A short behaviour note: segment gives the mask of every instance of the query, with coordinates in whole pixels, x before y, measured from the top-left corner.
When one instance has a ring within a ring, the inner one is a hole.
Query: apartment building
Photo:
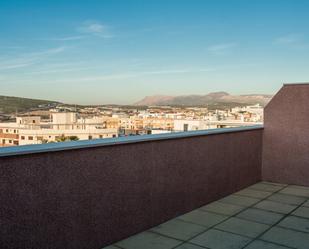
[[[19,129],[19,145],[38,144],[54,142],[66,140],[87,140],[98,139],[118,137],[118,133],[117,129],[113,129],[97,128],[93,127],[88,129],[60,129],[56,130],[50,129]]]
[[[17,117],[15,123],[0,123],[0,147],[33,144],[38,144],[62,141],[71,140],[86,140],[107,138],[118,137],[118,129],[119,121],[114,119],[101,117],[96,117],[89,119],[78,119],[77,114],[72,112],[56,112],[51,114],[52,122],[42,122],[41,118],[37,116],[31,117]]]
[[[18,126],[14,123],[0,123],[0,147],[13,146],[19,145],[19,131]]]
[[[217,128],[217,126],[216,125],[212,125],[208,122],[210,121],[202,120],[192,120],[183,119],[179,120],[174,120],[174,130],[177,131],[188,131],[199,130],[203,130],[213,128]]]

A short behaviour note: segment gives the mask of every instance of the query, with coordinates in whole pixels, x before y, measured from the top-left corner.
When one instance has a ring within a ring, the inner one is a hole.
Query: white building
[[[259,104],[255,104],[257,105],[253,105],[242,107],[238,107],[232,108],[231,112],[233,113],[246,112],[258,115],[258,116],[263,117],[263,113],[264,111],[263,107]]]
[[[19,145],[34,144],[39,144],[59,141],[63,137],[69,138],[76,137],[80,140],[90,140],[95,139],[112,138],[118,136],[118,129],[102,129],[90,128],[85,130],[81,129],[56,130],[50,129],[36,129],[38,130],[20,129],[19,132]]]
[[[52,122],[41,122],[40,117],[17,117],[15,123],[0,123],[0,146],[26,145],[29,144],[37,144],[67,140],[85,140],[118,137],[118,128],[106,128],[106,123],[103,124],[105,118],[97,117],[90,119],[77,119],[77,115],[74,113],[60,113],[52,113]]]
[[[213,125],[211,125],[208,121],[204,120],[189,120],[183,119],[179,120],[177,119],[175,120],[174,121],[174,131],[187,131],[202,130],[214,128],[217,128],[217,126]]]
[[[51,114],[52,117],[53,129],[58,129],[67,130],[75,128],[73,126],[77,121],[77,114],[73,112],[56,112]]]
[[[173,131],[166,130],[152,129],[151,132],[151,134],[154,134],[152,135],[157,134],[163,134],[170,133]]]

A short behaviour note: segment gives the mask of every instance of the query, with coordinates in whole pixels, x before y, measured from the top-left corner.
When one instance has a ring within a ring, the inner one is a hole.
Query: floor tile
[[[206,230],[207,229],[203,226],[191,223],[186,222],[179,219],[174,219],[169,221],[151,229],[151,231],[152,231],[177,239],[183,240],[187,240],[202,232]]]
[[[267,211],[265,210],[252,208],[248,208],[250,209],[247,209],[238,214],[236,217],[252,221],[270,225],[274,224],[280,220],[283,216],[283,214],[276,213]]]
[[[226,232],[220,231],[213,229],[212,229],[198,236],[192,240],[191,239],[192,243],[196,244],[212,249],[238,249],[242,248],[251,241],[250,239],[239,235],[233,234]]]
[[[268,184],[277,186],[284,187],[288,185],[288,184],[279,183],[264,181],[259,182],[261,183]]]
[[[177,245],[182,243],[181,241],[169,238],[159,235],[155,233],[148,232],[144,232],[139,234],[138,234],[122,241],[116,243],[117,246],[118,244],[121,248],[128,249],[170,249],[176,247]]]
[[[288,229],[281,228],[277,227],[273,227],[262,236],[261,239],[267,241],[276,243],[294,248],[303,249],[308,249],[309,241],[309,237],[307,233],[300,232]]]
[[[220,224],[215,227],[217,229],[222,230],[233,233],[254,238],[256,237],[268,229],[270,227],[267,225],[250,221],[232,217],[232,218],[229,219]]]
[[[303,206],[308,207],[309,207],[309,200],[307,201],[303,204]]]
[[[289,247],[282,246],[267,242],[259,240],[255,240],[257,241],[254,241],[244,248],[247,249],[289,249]]]
[[[288,194],[297,196],[301,196],[304,197],[309,198],[309,188],[307,187],[301,187],[289,186],[280,191],[280,193]]]
[[[288,217],[281,221],[278,225],[278,226],[293,229],[298,230],[300,231],[309,233],[309,219],[302,218],[294,216],[288,216]],[[309,237],[309,234],[308,235]]]
[[[297,188],[309,191],[309,186],[305,186],[295,185],[288,185],[293,188]]]
[[[250,206],[260,201],[260,199],[259,199],[248,197],[237,195],[233,195],[235,194],[231,195],[219,200],[220,202],[234,204],[234,205],[238,205],[246,207]]]
[[[235,194],[244,196],[256,198],[261,199],[263,199],[273,194],[270,192],[265,191],[257,190],[251,188],[247,188],[247,189],[242,190],[235,193]]]
[[[175,248],[176,249],[205,249],[205,247],[202,247],[188,243],[185,243]]]
[[[217,201],[202,207],[200,209],[205,211],[209,211],[221,214],[228,215],[233,215],[239,212],[245,208],[245,207],[232,204],[220,202]]]
[[[293,205],[292,205],[275,202],[266,200],[263,201],[254,206],[256,208],[258,208],[266,210],[275,212],[280,213],[286,214],[290,212],[297,207]]]
[[[309,207],[300,207],[294,211],[293,214],[294,215],[306,218],[309,218]]]
[[[255,184],[250,186],[249,188],[255,189],[258,190],[266,191],[271,192],[275,192],[282,189],[284,187],[282,186],[276,185],[265,183],[260,182],[260,183]]]
[[[267,200],[269,200],[286,204],[299,205],[305,201],[305,199],[306,198],[297,196],[284,194],[280,193],[276,193],[267,198]]]
[[[176,219],[179,219],[185,221],[194,223],[206,227],[210,227],[215,225],[229,217],[222,215],[199,210],[195,210],[191,212],[181,216]]]
[[[290,248],[309,249],[309,187],[298,186],[264,182],[260,182],[231,195],[162,224],[156,227],[104,248],[105,249],[203,249],[236,249],[240,248],[255,249],[285,249]],[[291,214],[282,220],[285,214]],[[276,226],[268,230],[274,223]],[[258,238],[257,240],[253,241],[254,238]]]

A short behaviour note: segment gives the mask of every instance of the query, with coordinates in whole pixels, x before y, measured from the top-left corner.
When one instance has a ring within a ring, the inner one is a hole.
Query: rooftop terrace
[[[224,249],[228,248],[239,249],[243,248],[252,249],[280,249],[295,248],[308,249],[309,243],[309,187],[305,187],[267,182],[260,182],[242,190],[166,222],[149,230],[130,237],[104,249],[170,249],[174,248],[179,249]]]
[[[136,138],[83,141],[33,146],[24,146],[0,149],[0,249],[100,249],[110,245],[114,248],[134,249],[171,248],[195,249],[202,248],[218,249],[225,248],[309,248],[308,234],[309,140],[309,84],[284,85],[265,109],[264,126],[247,127],[138,137]]]

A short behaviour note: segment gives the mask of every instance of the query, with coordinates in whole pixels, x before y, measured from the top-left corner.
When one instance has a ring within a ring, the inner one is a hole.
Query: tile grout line
[[[266,233],[278,224],[283,220],[293,213],[294,211],[303,205],[306,201],[307,200],[305,200],[294,208],[294,209],[287,213],[283,215],[283,217],[277,221],[277,222],[273,224],[267,229],[258,236],[244,247],[243,248],[243,249],[250,245],[251,244],[255,241],[258,240]],[[274,193],[274,194],[283,190],[290,186],[289,184],[281,189],[275,192]],[[278,245],[284,246],[288,247],[286,245],[280,244],[278,242]],[[273,243],[269,241],[267,241],[265,242],[271,243]],[[264,239],[263,241],[265,241]],[[291,246],[290,248],[292,248]]]
[[[245,248],[253,242],[259,238],[273,227],[280,222],[296,209],[304,204],[308,200],[306,200],[300,204],[288,214],[283,214],[283,217],[277,222],[272,225],[261,234],[254,238],[239,234],[222,230],[215,228],[217,226],[233,217],[240,218],[235,216],[251,208],[252,208],[259,203],[267,199],[273,195],[277,193],[290,186],[290,185],[281,186],[270,183],[260,181],[262,182],[254,183],[256,184],[261,183],[266,185],[280,187],[280,189],[272,192],[259,189],[252,187],[254,184],[227,196],[234,195],[250,198],[258,200],[257,202],[249,206],[243,206],[236,204],[221,202],[220,199],[215,201],[222,203],[236,205],[236,206],[243,207],[243,209],[230,216],[225,214],[200,209],[201,207],[191,211],[189,213],[193,211],[198,210],[206,213],[207,212],[227,217],[218,223],[209,227],[205,227],[205,230],[186,240],[179,239],[162,234],[158,232],[152,231],[151,228],[143,232],[148,232],[152,233],[171,239],[177,240],[183,242],[176,246],[169,249],[174,249],[186,243],[194,245],[207,249],[210,248],[203,246],[190,242],[191,240],[208,231],[208,230],[215,229],[215,230],[240,236],[250,239],[252,240],[242,248]],[[271,194],[263,198],[259,198],[248,196],[240,195],[235,193],[243,190],[249,188],[256,191],[267,192]],[[173,219],[178,219],[186,223],[191,224],[202,226],[204,226],[193,222],[183,220],[177,217]],[[121,249],[126,249],[119,246],[118,247],[117,242],[112,245],[117,247]],[[257,209],[262,210],[267,212],[278,213],[267,210],[256,208]],[[270,242],[274,244],[281,245],[276,243]],[[256,222],[260,224],[264,224],[264,223]],[[251,220],[243,219],[249,221]],[[295,248],[287,247],[293,249]],[[256,221],[252,221],[250,222],[254,222]],[[289,194],[284,194],[287,195]],[[289,195],[292,196],[294,195]],[[290,205],[292,204],[287,204]]]
[[[268,196],[264,198],[260,199],[251,197],[252,199],[256,199],[259,200],[259,201],[251,205],[246,207],[244,206],[239,206],[245,208],[238,212],[230,216],[227,216],[227,218],[216,224],[208,228],[204,231],[192,237],[188,240],[186,240],[181,244],[175,247],[171,248],[172,249],[176,248],[188,242],[194,245],[200,246],[200,245],[190,242],[190,240],[191,240],[206,232],[211,229],[214,229],[219,230],[215,228],[218,225],[228,220],[233,217],[235,217],[240,213],[248,209],[253,207],[257,204],[265,200],[271,196],[289,186],[290,185],[285,185],[287,186],[277,186],[281,188],[275,191],[276,192],[264,191],[266,192],[273,193]],[[252,243],[255,239],[256,238],[251,238],[249,239],[253,240],[246,245],[246,246]],[[250,237],[248,237],[241,235],[233,233],[230,234],[236,234],[234,235],[242,236],[248,238]],[[218,214],[220,213],[211,212],[211,213]],[[207,211],[201,210],[201,211],[205,212],[209,212]],[[190,222],[190,223],[195,224],[197,223]],[[224,231],[224,232],[229,233],[231,232]],[[253,185],[246,187],[249,188]],[[232,195],[236,194],[234,193],[230,194]],[[220,202],[220,198],[219,200],[216,201]],[[199,210],[200,210],[200,208],[196,209]],[[271,185],[273,184],[269,184],[267,185]],[[234,204],[232,205],[236,205],[238,204]],[[183,222],[187,222],[187,223],[189,222],[185,221]],[[225,203],[223,202],[221,202],[221,203]],[[277,185],[272,185],[275,186]],[[226,203],[229,204],[231,203]]]
[[[309,236],[309,232],[307,232],[299,230],[292,228],[282,226],[278,225],[277,226],[277,227],[287,230],[295,231],[296,232],[303,233]]]
[[[248,209],[253,207],[259,203],[265,200],[271,196],[279,192],[285,188],[289,186],[290,185],[285,185],[287,186],[277,186],[281,188],[273,192],[269,192],[273,194],[261,199],[255,198],[253,198],[259,200],[259,201],[251,205],[246,207],[242,206],[240,206],[245,208],[242,210],[230,216],[228,216],[228,218],[210,227],[203,232],[196,235],[192,237],[188,240],[184,241],[185,242],[181,244],[177,246],[179,246],[187,242],[191,243],[192,244],[200,246],[200,245],[190,242],[189,241],[195,238],[211,229],[214,229],[219,230],[215,228],[215,227],[228,220],[233,217],[235,217],[240,213]],[[244,248],[251,243],[257,239],[255,238],[250,238],[253,241],[251,241],[242,248]],[[244,236],[239,234],[235,234],[235,235],[242,236],[246,238],[249,238],[249,237]],[[229,233],[231,232],[224,231],[224,232]],[[178,247],[174,247],[170,249],[173,249]],[[246,187],[249,188],[250,188],[250,186]],[[230,194],[233,195],[234,193]],[[219,202],[221,201],[219,200],[218,200]],[[272,184],[267,184],[270,185]],[[268,192],[270,191],[265,191]],[[225,202],[220,202],[223,203]],[[293,249],[295,248],[290,248]],[[230,204],[229,202],[228,204]],[[235,203],[234,205],[236,205]],[[207,212],[206,210],[205,212]],[[217,212],[216,214],[218,214]],[[195,222],[194,224],[196,224]],[[272,227],[271,225],[270,227]],[[232,232],[231,234],[233,234]]]
[[[291,216],[304,219],[307,220],[309,220],[309,217],[305,217],[294,214],[289,215]],[[297,207],[299,208],[303,207],[301,206]]]
[[[174,247],[170,249],[175,249],[179,246],[184,245],[182,244],[189,243],[201,247],[201,245],[196,244],[189,241],[191,240],[206,232],[211,229],[215,229],[216,226],[226,221],[244,211],[255,206],[257,204],[263,201],[274,194],[289,186],[290,185],[285,185],[287,186],[277,186],[281,188],[274,192],[269,192],[273,194],[261,199],[255,198],[253,198],[259,200],[259,201],[251,205],[246,207],[244,206],[239,206],[241,207],[245,207],[242,210],[230,216],[227,216],[227,218],[216,224],[212,226],[211,226],[204,231],[194,236],[189,239],[184,241],[183,243],[178,245],[175,247]],[[250,244],[255,240],[254,238],[250,238],[252,241],[247,244],[246,246]],[[233,194],[227,195],[229,196],[234,194],[236,193],[231,193]],[[266,183],[260,182],[257,183],[261,183],[265,184]],[[200,208],[199,208],[195,210],[200,210]],[[251,187],[249,186],[244,189]],[[230,233],[226,231],[225,231],[223,232]],[[239,236],[243,236],[238,234],[237,234]],[[220,215],[225,216],[227,215],[222,215],[222,214]],[[269,184],[267,185],[271,185],[273,184]],[[232,205],[236,205],[238,204],[234,204]],[[191,222],[194,224],[197,224],[195,223]],[[219,201],[220,200],[220,199],[216,201]],[[194,211],[193,209],[191,212]],[[222,203],[224,203],[224,202],[220,202]],[[275,186],[277,185],[272,185]],[[270,191],[265,191],[268,192]],[[203,211],[206,212],[208,211]],[[214,213],[217,214],[219,213]],[[248,238],[250,237],[245,237]],[[203,247],[206,248],[208,247]],[[293,249],[295,248],[290,248]]]

